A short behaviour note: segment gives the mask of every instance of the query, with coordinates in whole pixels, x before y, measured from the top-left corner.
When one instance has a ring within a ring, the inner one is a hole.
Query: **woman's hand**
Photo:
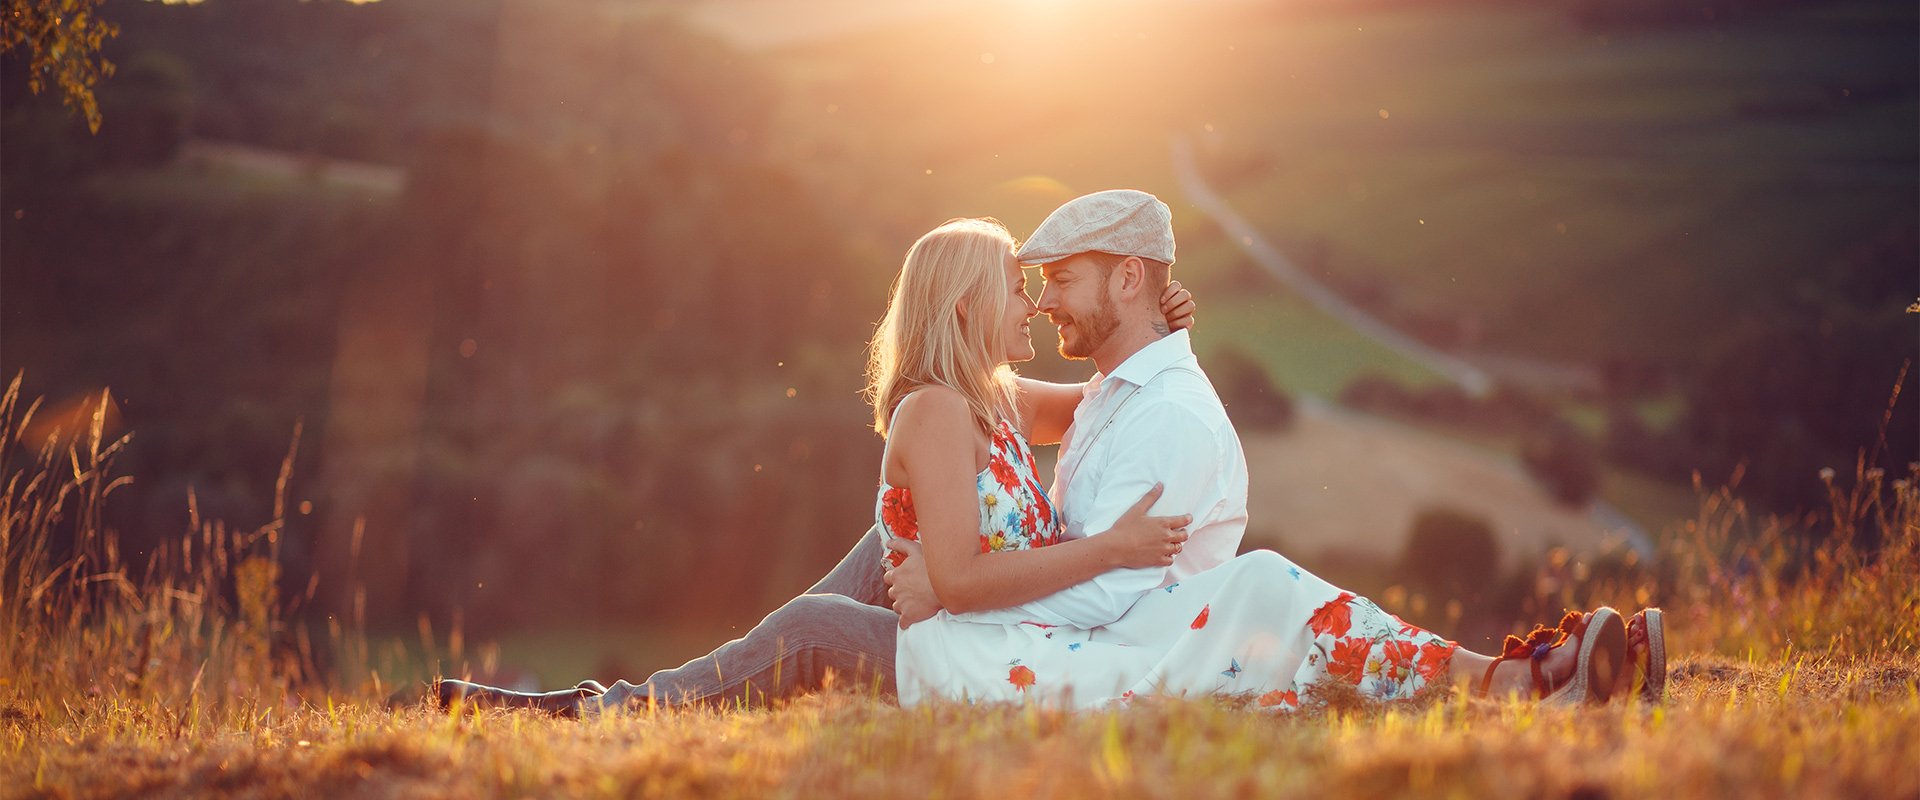
[[[1119,518],[1105,533],[1093,538],[1108,545],[1110,556],[1118,568],[1146,568],[1170,566],[1188,538],[1186,527],[1191,523],[1191,514],[1161,517],[1150,516],[1146,513],[1163,492],[1164,486],[1157,484]]]
[[[1185,289],[1178,280],[1170,281],[1161,299],[1161,308],[1170,330],[1179,330],[1193,327],[1194,321],[1195,303],[1190,292]]]

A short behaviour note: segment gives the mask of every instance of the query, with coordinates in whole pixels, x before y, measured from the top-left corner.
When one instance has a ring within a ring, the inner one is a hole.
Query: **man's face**
[[[1058,329],[1060,339],[1059,352],[1068,359],[1084,359],[1092,357],[1117,329],[1120,321],[1110,293],[1109,274],[1090,254],[1078,254],[1041,267],[1045,285],[1038,301],[1039,310],[1047,314]]]

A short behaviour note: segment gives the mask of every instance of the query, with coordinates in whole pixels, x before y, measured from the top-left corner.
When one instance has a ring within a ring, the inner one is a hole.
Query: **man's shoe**
[[[578,688],[542,693],[517,692],[466,681],[442,678],[435,682],[433,695],[441,708],[450,708],[457,704],[473,708],[526,708],[566,717],[579,717],[579,700],[594,695],[590,690]]]

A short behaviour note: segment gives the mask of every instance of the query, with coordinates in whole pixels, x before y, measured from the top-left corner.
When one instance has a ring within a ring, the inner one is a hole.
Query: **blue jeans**
[[[895,696],[894,659],[899,617],[888,606],[881,563],[884,550],[877,526],[869,529],[842,561],[811,589],[773,612],[741,637],[679,667],[657,672],[638,684],[618,680],[603,696],[582,701],[582,710],[643,706],[651,702],[663,705],[692,704],[735,707],[800,695],[821,688],[829,670],[836,674],[836,683],[888,697]]]

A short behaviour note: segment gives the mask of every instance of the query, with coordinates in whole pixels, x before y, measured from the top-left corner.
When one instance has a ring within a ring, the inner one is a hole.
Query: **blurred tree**
[[[1599,487],[1599,459],[1594,446],[1572,424],[1556,419],[1526,436],[1521,445],[1521,460],[1532,475],[1543,483],[1557,502],[1570,507],[1583,507],[1593,500]]]
[[[1409,589],[1438,602],[1457,601],[1468,607],[1478,607],[1498,581],[1501,559],[1500,549],[1489,522],[1481,516],[1454,508],[1438,507],[1421,510],[1416,517],[1396,571],[1396,578]]]
[[[1784,300],[1752,310],[1702,347],[1697,367],[1683,377],[1687,406],[1679,431],[1698,455],[1692,463],[1709,471],[1708,481],[1720,481],[1737,470],[1743,474],[1742,496],[1778,510],[1817,507],[1826,501],[1825,489],[1814,475],[1829,466],[1851,476],[1858,460],[1864,468],[1899,468],[1920,457],[1920,415],[1913,410],[1913,394],[1920,382],[1910,367],[1900,388],[1894,384],[1904,365],[1920,366],[1920,341],[1913,316],[1903,312],[1914,293],[1914,264],[1920,264],[1920,229],[1908,215],[1798,276]],[[1904,404],[1889,410],[1890,398]]]
[[[114,82],[101,90],[100,99],[107,110],[114,113],[115,121],[100,135],[103,163],[117,167],[149,167],[168,163],[178,154],[187,137],[193,109],[192,82],[186,64],[172,54],[144,49],[130,57]]]
[[[30,90],[36,95],[49,86],[56,86],[63,92],[63,105],[82,113],[91,131],[98,133],[102,120],[93,89],[101,77],[113,75],[114,65],[99,54],[105,41],[119,34],[118,26],[102,19],[94,12],[105,0],[0,0],[0,55],[12,55],[24,49]]]

